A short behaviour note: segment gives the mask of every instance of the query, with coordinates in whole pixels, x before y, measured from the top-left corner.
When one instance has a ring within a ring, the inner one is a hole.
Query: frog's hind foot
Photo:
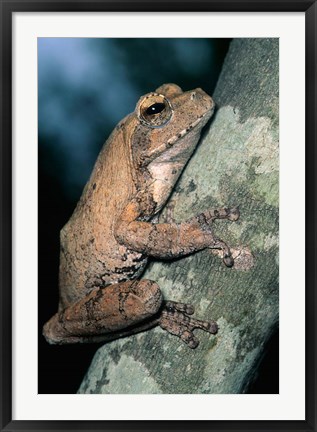
[[[194,307],[191,305],[169,301],[168,300],[165,304],[160,316],[159,323],[161,328],[178,337],[191,348],[196,348],[200,342],[193,333],[193,329],[200,329],[215,335],[218,330],[217,322],[213,321],[206,321],[198,320],[190,316],[194,313]]]

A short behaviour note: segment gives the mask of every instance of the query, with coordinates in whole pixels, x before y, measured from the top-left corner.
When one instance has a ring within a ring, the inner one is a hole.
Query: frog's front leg
[[[131,202],[126,208],[122,214],[115,228],[115,235],[118,242],[136,251],[151,256],[165,259],[168,258],[176,258],[182,256],[207,248],[222,249],[224,263],[228,266],[233,266],[233,260],[230,249],[226,243],[216,237],[213,232],[211,225],[215,219],[227,219],[235,222],[239,217],[239,212],[237,208],[225,209],[208,210],[182,223],[162,223],[144,222],[141,220],[142,216],[142,212],[137,202]]]
[[[149,280],[135,280],[120,283],[103,288],[94,289],[84,298],[56,314],[44,325],[43,333],[47,341],[52,344],[64,344],[98,342],[104,342],[131,335],[159,325],[163,329],[183,340],[189,347],[194,348],[198,345],[198,339],[193,335],[193,330],[198,328],[213,334],[217,332],[217,324],[213,321],[201,321],[189,316],[195,311],[191,305],[173,302],[163,302],[161,292],[157,284]]]

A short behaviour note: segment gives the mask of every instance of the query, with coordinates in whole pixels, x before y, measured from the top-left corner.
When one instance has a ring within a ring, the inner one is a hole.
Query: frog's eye
[[[136,109],[137,115],[141,123],[149,127],[154,128],[158,128],[162,127],[167,124],[170,120],[173,114],[173,109],[169,100],[165,96],[155,93],[150,93],[142,98],[138,103]]]
[[[165,109],[166,105],[163,103],[154,103],[154,104],[147,108],[146,110],[146,114],[149,115],[157,114],[161,112]]]

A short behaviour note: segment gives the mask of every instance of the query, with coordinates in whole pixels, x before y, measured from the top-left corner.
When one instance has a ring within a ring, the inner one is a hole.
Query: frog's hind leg
[[[89,337],[85,337],[80,340],[74,342],[96,343],[101,342],[108,342],[120,338],[133,335],[150,329],[156,326],[160,326],[164,330],[180,339],[191,348],[196,348],[200,342],[193,333],[193,329],[200,329],[211,334],[216,334],[218,330],[218,326],[216,322],[212,320],[209,321],[196,319],[190,316],[194,313],[194,308],[192,305],[170,301],[164,302],[157,314],[140,323],[122,330],[107,334],[96,335]]]
[[[64,344],[75,343],[98,342],[104,340],[111,340],[119,337],[122,332],[129,334],[128,327],[133,327],[156,314],[160,309],[162,302],[162,295],[158,285],[154,282],[149,280],[136,280],[132,281],[128,281],[92,290],[87,296],[54,315],[43,327],[43,334],[48,342],[52,344]],[[155,321],[151,326],[158,325]]]
[[[217,324],[213,321],[201,321],[192,317],[194,309],[191,305],[169,301],[163,302],[162,295],[158,285],[150,280],[135,280],[120,283],[92,290],[87,296],[54,315],[43,327],[43,334],[49,343],[54,344],[91,343],[105,342],[141,332],[157,326],[178,337],[190,347],[195,348],[199,342],[193,333],[194,329],[198,328],[215,335],[218,329]]]

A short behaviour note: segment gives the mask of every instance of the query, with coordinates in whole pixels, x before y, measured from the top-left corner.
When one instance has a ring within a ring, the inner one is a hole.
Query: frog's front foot
[[[200,329],[215,335],[219,329],[215,321],[206,321],[198,320],[190,316],[194,313],[194,307],[187,304],[167,301],[164,306],[160,316],[159,323],[161,328],[178,337],[191,348],[196,348],[200,341],[194,336],[193,331],[195,329]]]
[[[201,225],[203,226],[205,221],[205,226],[211,229],[211,226],[214,220],[219,219],[226,219],[230,221],[237,221],[240,216],[240,212],[238,207],[231,207],[233,208],[228,208],[210,209],[198,215],[199,220]],[[234,260],[231,251],[229,247],[225,242],[221,240],[214,236],[212,243],[210,246],[211,249],[218,249],[222,250],[222,256],[224,264],[228,267],[232,267],[234,264]]]

